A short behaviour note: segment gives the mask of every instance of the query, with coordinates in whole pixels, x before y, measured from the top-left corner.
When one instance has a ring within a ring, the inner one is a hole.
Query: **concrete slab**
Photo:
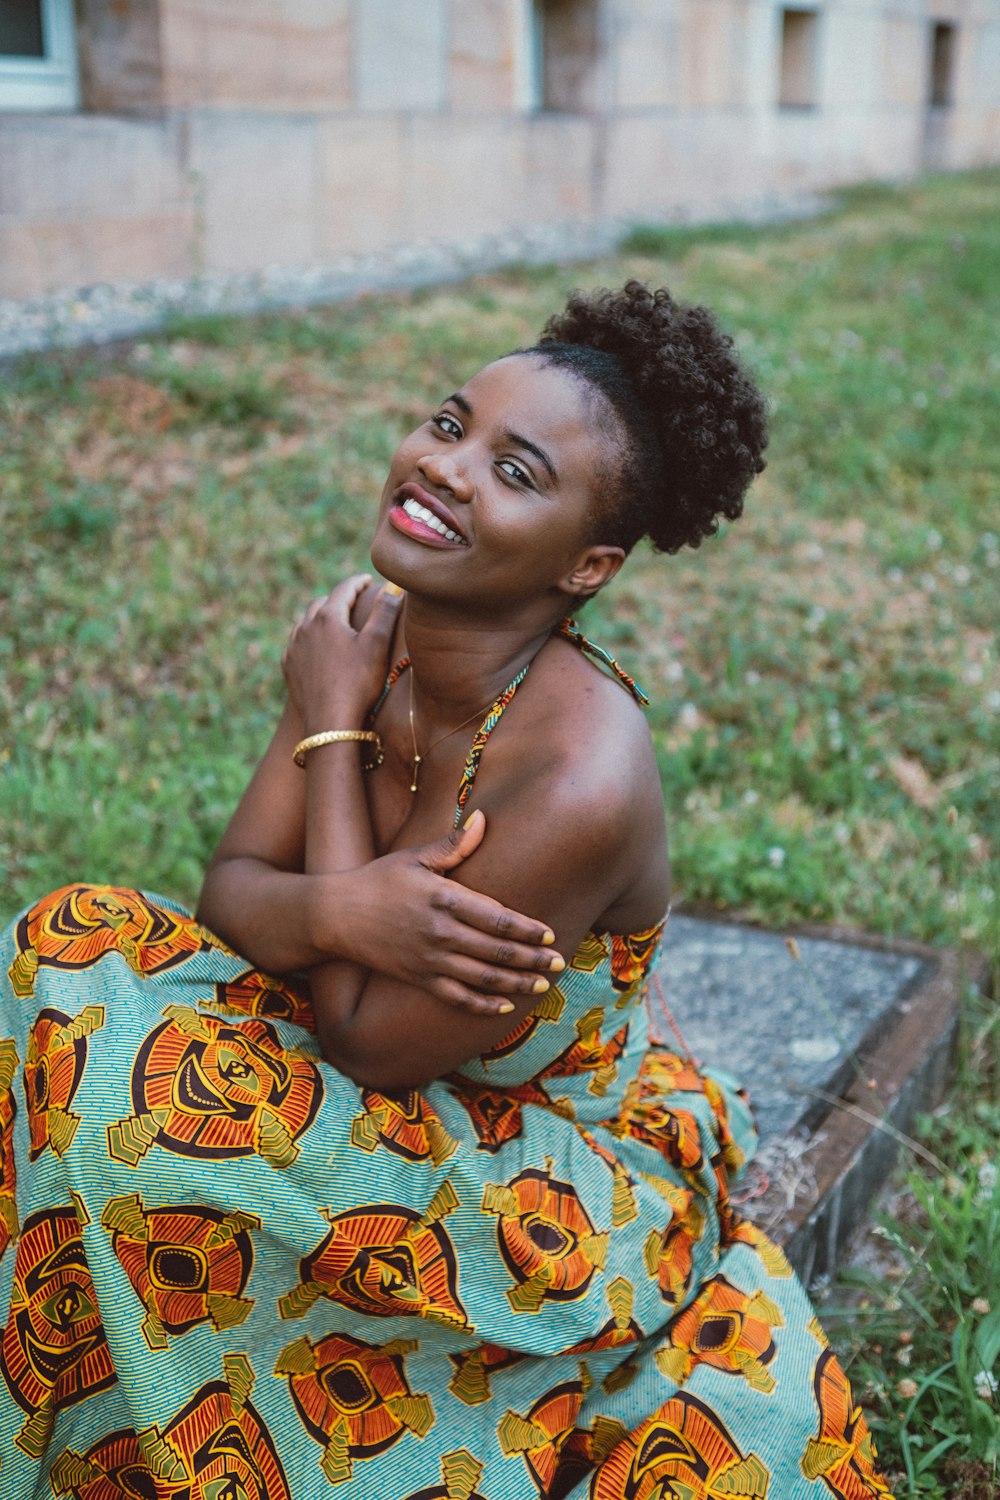
[[[666,1001],[694,1057],[734,1073],[751,1093],[761,1137],[760,1154],[736,1195],[745,1213],[782,1244],[801,1276],[807,1281],[831,1274],[855,1233],[864,1225],[868,1207],[896,1163],[903,1140],[919,1115],[939,1103],[949,1076],[964,985],[988,986],[988,965],[974,950],[939,949],[907,942],[892,943],[845,929],[809,927],[778,935],[731,921],[675,912],[670,920],[657,973]],[[655,990],[651,1003],[659,1034],[670,1044],[669,1023],[658,1013]]]

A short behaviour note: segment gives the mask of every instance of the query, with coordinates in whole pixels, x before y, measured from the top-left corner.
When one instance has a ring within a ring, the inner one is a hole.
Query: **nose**
[[[466,502],[472,498],[474,487],[465,467],[453,449],[442,451],[432,452],[419,461],[417,465],[418,471],[431,487],[448,491],[457,501]]]

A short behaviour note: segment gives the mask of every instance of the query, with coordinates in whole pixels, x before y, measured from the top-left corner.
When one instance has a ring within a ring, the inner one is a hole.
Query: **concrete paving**
[[[965,982],[984,987],[988,981],[986,961],[974,952],[879,940],[863,933],[812,927],[780,935],[730,921],[674,912],[669,923],[657,973],[667,1005],[697,1061],[733,1072],[751,1094],[761,1138],[759,1156],[735,1195],[744,1212],[781,1243],[806,1281],[830,1275],[866,1218],[868,1208],[897,1161],[904,1139],[919,1115],[938,1104],[948,1080],[957,1032],[960,999]],[[654,987],[651,1004],[657,1031],[668,1044],[676,1045]]]

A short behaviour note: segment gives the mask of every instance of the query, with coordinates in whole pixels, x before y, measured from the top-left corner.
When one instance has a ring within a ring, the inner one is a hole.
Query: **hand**
[[[553,934],[546,925],[505,908],[498,902],[443,877],[471,855],[483,840],[486,817],[477,809],[466,825],[431,845],[387,854],[350,875],[359,906],[352,905],[347,935],[351,951],[345,951],[345,934],[337,933],[337,955],[429,992],[441,1000],[473,1014],[493,1016],[513,1008],[504,997],[544,991],[540,976],[550,978],[566,967],[563,958],[552,949]]]
[[[355,629],[351,617],[360,598],[371,585],[370,575],[354,575],[336,586],[328,596],[313,601],[293,629],[281,661],[291,703],[299,714],[305,735],[333,728],[359,728],[381,691],[389,665],[389,652],[402,595],[392,584],[379,590],[362,627]]]

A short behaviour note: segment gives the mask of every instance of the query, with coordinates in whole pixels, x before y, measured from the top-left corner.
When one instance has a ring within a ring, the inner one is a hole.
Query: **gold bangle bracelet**
[[[312,750],[332,743],[353,742],[364,742],[373,744],[375,748],[374,755],[365,764],[364,769],[369,770],[374,769],[383,763],[384,755],[380,737],[377,732],[370,730],[332,730],[318,733],[307,737],[299,742],[293,750],[293,761],[301,768],[305,767],[307,753]]]

